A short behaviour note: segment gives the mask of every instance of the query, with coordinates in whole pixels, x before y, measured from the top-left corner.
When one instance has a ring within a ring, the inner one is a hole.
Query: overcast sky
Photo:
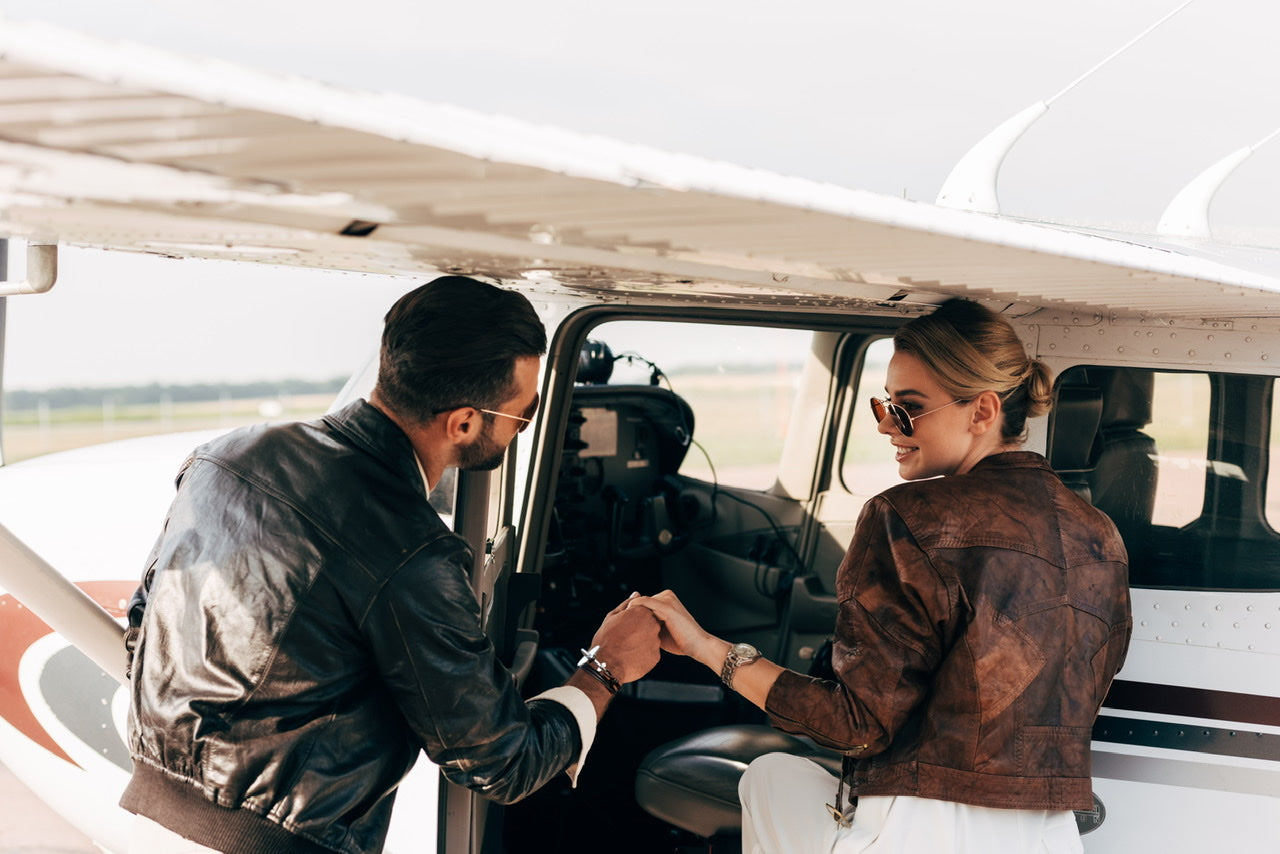
[[[995,125],[1037,100],[1050,98],[1182,0],[896,0],[892,3],[648,0],[644,4],[567,0],[442,3],[435,0],[283,3],[260,0],[57,0],[0,0],[0,13],[359,88],[381,89],[907,198],[932,201],[956,159]],[[357,277],[65,252],[61,281],[50,295],[9,300],[7,387],[199,379],[327,375],[342,371],[371,347],[378,320],[404,283]],[[1000,197],[1005,212],[1041,219],[1150,229],[1175,192],[1208,165],[1280,128],[1280,5],[1271,0],[1197,0],[1135,47],[1061,97],[1015,147],[1001,170]],[[1241,166],[1216,197],[1211,214],[1217,234],[1268,240],[1280,227],[1280,142],[1277,138]]]

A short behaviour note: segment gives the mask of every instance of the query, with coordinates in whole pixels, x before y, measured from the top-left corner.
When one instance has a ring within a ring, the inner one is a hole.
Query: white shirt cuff
[[[579,727],[582,749],[577,761],[569,765],[566,771],[572,782],[572,786],[576,788],[578,776],[581,772],[596,734],[597,720],[595,706],[585,692],[575,687],[565,685],[549,689],[531,699],[551,700],[566,707],[573,715]]]

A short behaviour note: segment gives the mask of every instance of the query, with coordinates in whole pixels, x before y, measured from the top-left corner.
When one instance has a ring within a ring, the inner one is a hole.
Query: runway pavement
[[[59,817],[18,780],[8,768],[0,764],[0,854],[102,854],[101,850],[86,837]]]

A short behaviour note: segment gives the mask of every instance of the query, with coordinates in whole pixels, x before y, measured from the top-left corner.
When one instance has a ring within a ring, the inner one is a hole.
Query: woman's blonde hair
[[[912,354],[921,360],[946,392],[958,400],[968,401],[989,389],[1001,398],[1004,417],[1002,436],[1006,442],[1018,442],[1024,438],[1026,418],[1047,414],[1052,402],[1052,380],[1049,370],[1042,362],[1030,358],[1012,326],[994,312],[975,302],[951,298],[930,314],[914,319],[899,329],[894,338],[895,351]]]

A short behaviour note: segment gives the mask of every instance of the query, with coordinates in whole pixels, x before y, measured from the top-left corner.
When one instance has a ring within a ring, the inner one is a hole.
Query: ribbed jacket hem
[[[983,807],[1031,810],[1087,810],[1093,807],[1091,777],[1040,777],[995,775],[916,763],[903,764],[866,770],[860,776],[856,770],[852,784],[857,794],[863,796],[910,795],[957,802]]]
[[[250,810],[224,807],[208,799],[195,785],[166,775],[163,771],[135,762],[133,775],[121,798],[120,805],[128,811],[145,817],[199,844],[220,851],[238,854],[331,854],[334,850],[293,834],[278,824]]]

